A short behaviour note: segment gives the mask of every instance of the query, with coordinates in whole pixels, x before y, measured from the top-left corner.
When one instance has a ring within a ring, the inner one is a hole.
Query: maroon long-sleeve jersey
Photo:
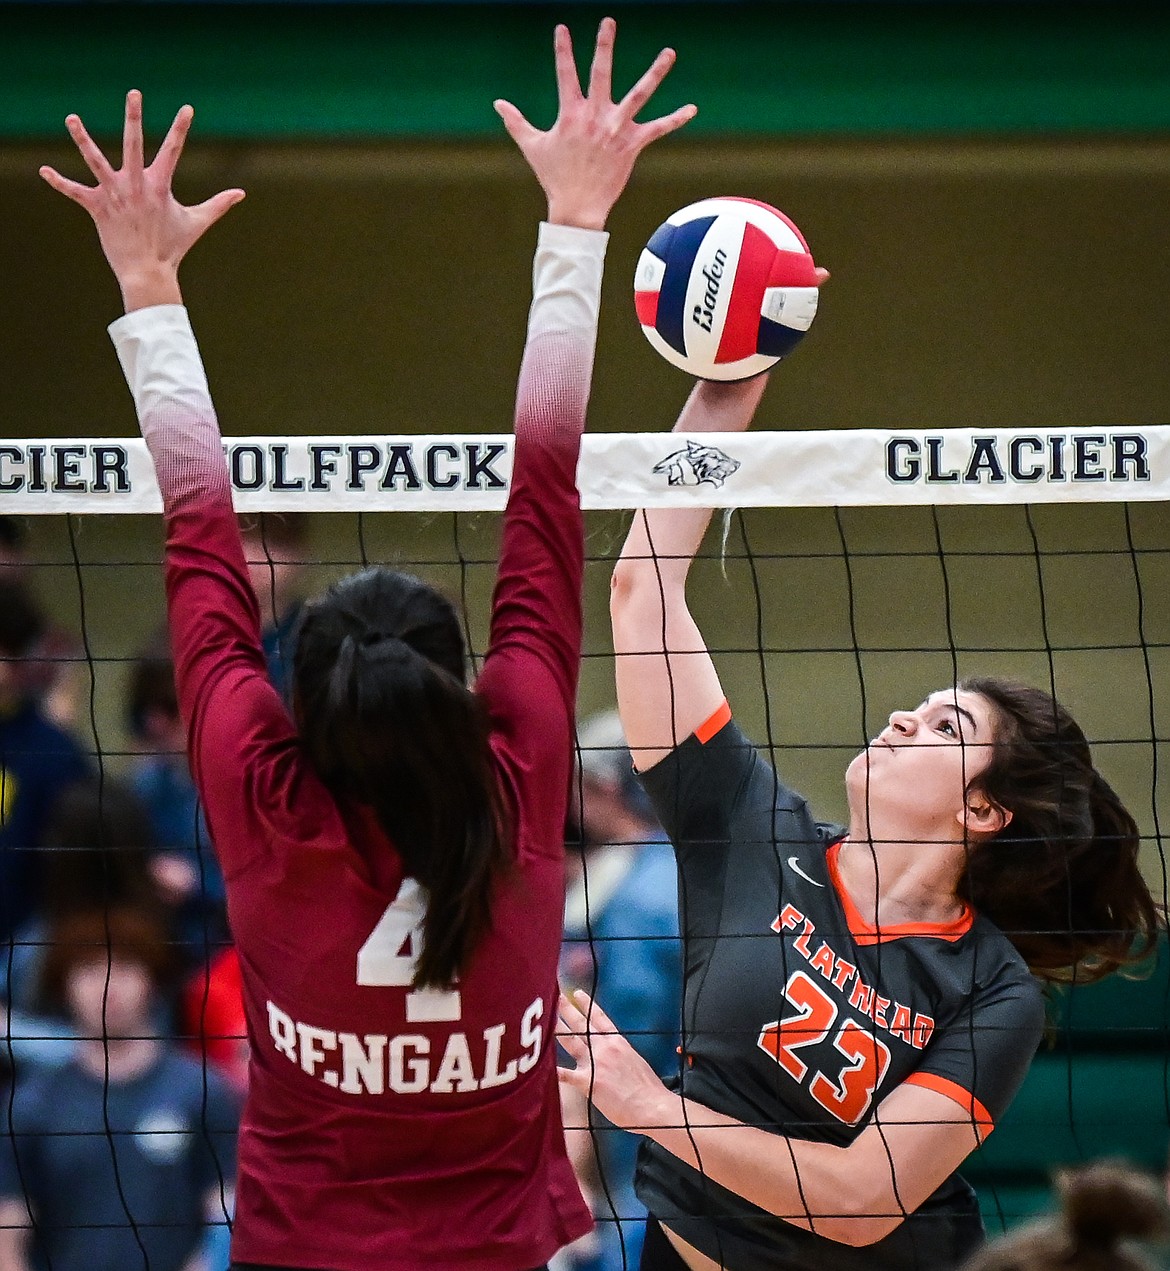
[[[518,1270],[542,1263],[592,1223],[567,1160],[560,1118],[553,1035],[564,892],[563,839],[581,633],[582,528],[574,475],[589,388],[605,235],[543,226],[535,264],[535,291],[517,405],[515,455],[487,653],[475,689],[489,709],[494,770],[515,811],[515,871],[495,896],[492,927],[451,992],[411,990],[426,898],[367,809],[340,806],[313,772],[283,702],[269,682],[216,421],[185,309],[169,305],[130,314],[111,327],[158,471],[166,515],[166,590],[181,709],[188,725],[191,766],[227,883],[230,922],[240,959],[251,1055],[247,1101],[240,1135],[237,1209],[232,1251],[235,1260],[340,1271]]]

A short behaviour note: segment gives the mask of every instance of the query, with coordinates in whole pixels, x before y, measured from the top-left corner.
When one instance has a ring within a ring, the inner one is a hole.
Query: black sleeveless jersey
[[[847,1145],[861,1132],[884,1097],[905,1081],[925,1085],[956,1100],[984,1136],[1007,1108],[1026,1072],[1044,1029],[1042,989],[1003,933],[969,910],[949,925],[910,924],[877,929],[864,920],[837,877],[836,860],[843,829],[817,821],[802,798],[787,787],[724,711],[641,777],[677,856],[686,977],[679,1087],[687,1098],[751,1125],[791,1137]],[[913,1271],[944,1271],[961,1263],[984,1239],[975,1195],[957,1173],[885,1239],[864,1248],[849,1247],[785,1222],[717,1184],[647,1139],[640,1150],[636,1191],[651,1212],[693,1246],[733,1271]]]

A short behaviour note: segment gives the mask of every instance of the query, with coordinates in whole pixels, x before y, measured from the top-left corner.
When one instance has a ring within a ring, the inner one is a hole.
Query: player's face
[[[916,709],[895,711],[878,737],[852,761],[845,775],[851,810],[864,813],[864,821],[872,824],[875,815],[907,818],[908,824],[930,828],[949,839],[960,833],[965,822],[973,833],[996,828],[979,822],[978,813],[987,811],[985,802],[967,793],[990,762],[993,754],[995,717],[991,704],[981,695],[952,687],[932,694]]]

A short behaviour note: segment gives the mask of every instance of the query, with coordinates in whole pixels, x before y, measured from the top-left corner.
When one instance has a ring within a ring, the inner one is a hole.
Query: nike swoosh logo
[[[791,856],[787,861],[788,866],[796,873],[811,884],[818,887],[823,888],[824,884],[810,877],[800,866],[796,856]]]

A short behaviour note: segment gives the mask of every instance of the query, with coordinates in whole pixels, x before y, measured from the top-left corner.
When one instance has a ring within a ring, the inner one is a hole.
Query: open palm
[[[195,111],[189,106],[181,107],[150,165],[144,163],[141,92],[131,89],[126,98],[121,169],[114,169],[76,114],[67,117],[66,126],[81,155],[98,184],[91,187],[66,178],[47,165],[39,173],[51,187],[85,208],[95,223],[103,251],[124,292],[142,279],[165,283],[176,276],[180,262],[205,231],[245,196],[241,189],[229,189],[191,207],[180,204],[172,192],[172,181]]]
[[[612,69],[616,24],[612,18],[604,18],[599,27],[587,91],[583,94],[576,70],[570,34],[563,24],[555,27],[554,48],[559,113],[551,130],[537,130],[512,103],[498,99],[494,104],[508,132],[532,168],[548,198],[551,222],[601,229],[611,209],[627,183],[638,155],[651,143],[683,126],[697,113],[694,105],[685,105],[664,116],[640,124],[635,117],[649,101],[675,61],[675,51],[665,48],[619,103],[612,100]]]

